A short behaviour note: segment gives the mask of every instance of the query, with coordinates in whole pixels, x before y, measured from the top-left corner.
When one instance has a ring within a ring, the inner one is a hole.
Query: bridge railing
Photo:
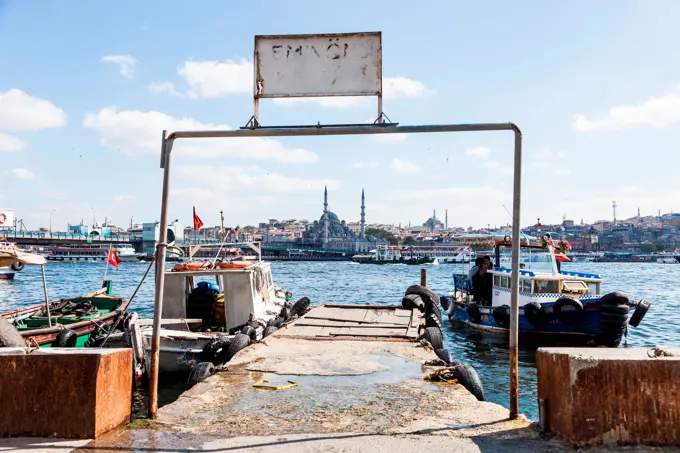
[[[52,233],[39,231],[0,231],[0,237],[5,237],[9,240],[16,239],[46,239],[84,241],[90,240],[100,242],[137,242],[142,240],[142,235],[110,235],[104,236],[75,234],[77,233],[55,232]]]

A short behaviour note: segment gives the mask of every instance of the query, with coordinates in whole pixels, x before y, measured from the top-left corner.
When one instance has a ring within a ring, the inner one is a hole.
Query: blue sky
[[[162,171],[159,167],[160,130],[244,125],[252,113],[252,59],[254,34],[274,34],[382,31],[385,112],[395,123],[412,124],[513,121],[524,130],[523,224],[559,222],[563,216],[588,222],[611,217],[611,201],[617,200],[619,218],[632,216],[680,209],[680,189],[677,182],[680,105],[680,3],[672,0],[573,2],[429,2],[415,7],[411,1],[344,1],[340,7],[311,1],[250,3],[202,1],[199,7],[186,1],[46,2],[0,1],[0,207],[13,209],[30,229],[46,224],[53,209],[53,228],[105,216],[120,225],[159,219]],[[435,208],[440,218],[448,208],[450,224],[468,227],[508,223],[511,204],[512,134],[496,133],[434,134],[383,139],[367,136],[178,143],[173,163],[171,216],[188,225],[193,204],[207,225],[218,223],[221,208],[229,225],[254,223],[269,218],[315,218],[321,215],[323,186],[328,183],[331,209],[346,221],[358,220],[361,189],[366,188],[367,221],[422,224]],[[365,122],[376,115],[374,98],[291,104],[263,99],[259,118],[264,125]]]

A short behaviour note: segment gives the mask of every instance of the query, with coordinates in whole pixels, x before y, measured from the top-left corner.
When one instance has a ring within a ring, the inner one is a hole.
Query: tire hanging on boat
[[[568,297],[560,297],[555,303],[553,307],[553,313],[558,321],[569,326],[575,326],[580,322],[583,314],[583,306],[581,302],[575,299]]]
[[[70,329],[65,329],[60,332],[52,343],[52,347],[70,348],[75,347],[77,342],[78,336],[76,332]]]
[[[469,304],[467,307],[467,315],[471,322],[477,323],[481,322],[481,316],[480,305],[476,304]]]
[[[497,307],[493,309],[493,316],[495,321],[498,326],[505,329],[509,328],[510,324],[510,314],[509,307],[505,306],[500,306],[502,307]]]
[[[311,302],[309,298],[305,296],[298,300],[292,307],[290,311],[290,318],[296,315],[299,317],[303,316],[307,311]]]
[[[10,266],[11,269],[16,272],[19,272],[24,269],[25,265],[23,262],[20,262],[18,261],[16,262]]]
[[[221,362],[222,358],[222,351],[227,349],[232,341],[227,337],[216,337],[209,342],[204,348],[201,353],[199,357],[200,362],[209,362],[216,366],[226,362]]]
[[[630,325],[634,327],[638,327],[640,323],[646,314],[650,307],[650,303],[644,300],[640,300],[636,306],[635,310],[628,323]]]
[[[605,347],[618,347],[623,337],[627,332],[628,316],[630,308],[627,304],[614,305],[612,304],[602,304],[600,308],[600,332],[596,340]],[[616,300],[621,301],[622,299],[618,298],[611,301]]]
[[[527,321],[533,326],[538,328],[543,326],[547,324],[549,320],[548,315],[544,308],[537,301],[533,301],[528,303],[523,306],[524,315]]]
[[[241,333],[248,335],[251,339],[251,341],[255,341],[257,333],[256,329],[249,325],[247,325],[242,328]]]
[[[265,338],[272,334],[278,330],[278,328],[274,326],[269,326],[264,329],[263,338]]]
[[[249,345],[251,341],[249,336],[242,333],[238,333],[232,338],[228,347],[222,349],[218,358],[221,363],[226,363],[230,361],[238,352],[245,348]]]
[[[187,389],[191,388],[198,383],[206,379],[211,376],[215,373],[215,366],[210,362],[200,362],[195,365],[192,369],[189,376],[187,383]]]
[[[629,301],[628,297],[622,292],[616,291],[604,295],[600,297],[600,301],[601,305],[628,305]]]

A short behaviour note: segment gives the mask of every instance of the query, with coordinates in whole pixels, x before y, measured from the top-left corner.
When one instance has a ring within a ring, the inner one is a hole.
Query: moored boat
[[[413,247],[404,248],[397,246],[387,246],[385,247],[379,247],[365,255],[364,254],[354,255],[352,261],[365,264],[404,264],[415,265],[432,264],[436,262],[435,258],[428,256],[424,256],[420,257],[414,256]],[[404,251],[410,251],[410,254],[405,254]]]
[[[171,319],[184,321],[173,326],[160,328],[159,372],[166,374],[188,374],[197,363],[212,362],[215,366],[227,362],[239,351],[253,341],[259,340],[271,334],[294,316],[303,314],[309,306],[309,298],[303,298],[293,305],[290,300],[292,295],[274,284],[270,264],[261,260],[261,252],[257,245],[251,244],[258,253],[258,260],[208,261],[190,261],[165,272],[164,301],[162,313],[162,323],[168,324]],[[152,324],[141,324],[140,329],[146,369],[149,370],[152,344]]]
[[[540,342],[563,342],[618,347],[629,326],[637,327],[651,305],[645,301],[632,302],[623,293],[617,292],[601,295],[601,276],[593,274],[559,270],[559,259],[567,258],[555,250],[551,243],[531,244],[521,244],[519,279],[519,310],[518,327],[520,336]],[[477,329],[508,335],[509,330],[511,289],[510,249],[511,245],[509,237],[496,243],[493,269],[489,269],[490,277],[486,277],[490,290],[475,296],[472,286],[466,275],[454,275],[454,292],[441,297],[440,301],[452,321],[459,321]],[[477,287],[477,291],[489,289],[480,283]]]
[[[5,260],[7,265],[0,266],[0,279],[8,280],[12,280],[17,272],[19,272],[24,268],[24,264],[20,261],[12,262]],[[0,254],[6,257],[20,253],[20,251],[15,243],[4,241],[0,242]]]

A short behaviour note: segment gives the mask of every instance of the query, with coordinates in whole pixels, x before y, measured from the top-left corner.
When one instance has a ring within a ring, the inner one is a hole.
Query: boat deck
[[[326,338],[332,339],[353,338],[360,338],[370,340],[415,340],[418,336],[418,327],[423,319],[423,315],[418,311],[405,310],[398,306],[337,305],[328,304],[324,306],[316,307],[290,325],[282,329],[277,335],[284,337],[297,338],[311,338],[315,339]]]
[[[153,433],[147,432],[148,425],[138,425],[139,430],[126,431],[95,442],[93,448],[119,444],[132,436],[137,439],[167,435],[193,441],[224,437],[296,435],[313,433],[410,434],[423,432],[447,436],[487,436],[520,439],[536,439],[538,435],[526,419],[508,421],[508,410],[494,403],[477,401],[462,385],[445,382],[430,382],[423,378],[437,368],[426,364],[437,357],[418,340],[417,332],[422,314],[392,306],[360,305],[326,305],[312,308],[307,314],[262,340],[241,351],[214,375],[185,392],[175,401],[160,408]],[[275,387],[297,384],[277,391],[260,388],[254,385],[262,381]]]

